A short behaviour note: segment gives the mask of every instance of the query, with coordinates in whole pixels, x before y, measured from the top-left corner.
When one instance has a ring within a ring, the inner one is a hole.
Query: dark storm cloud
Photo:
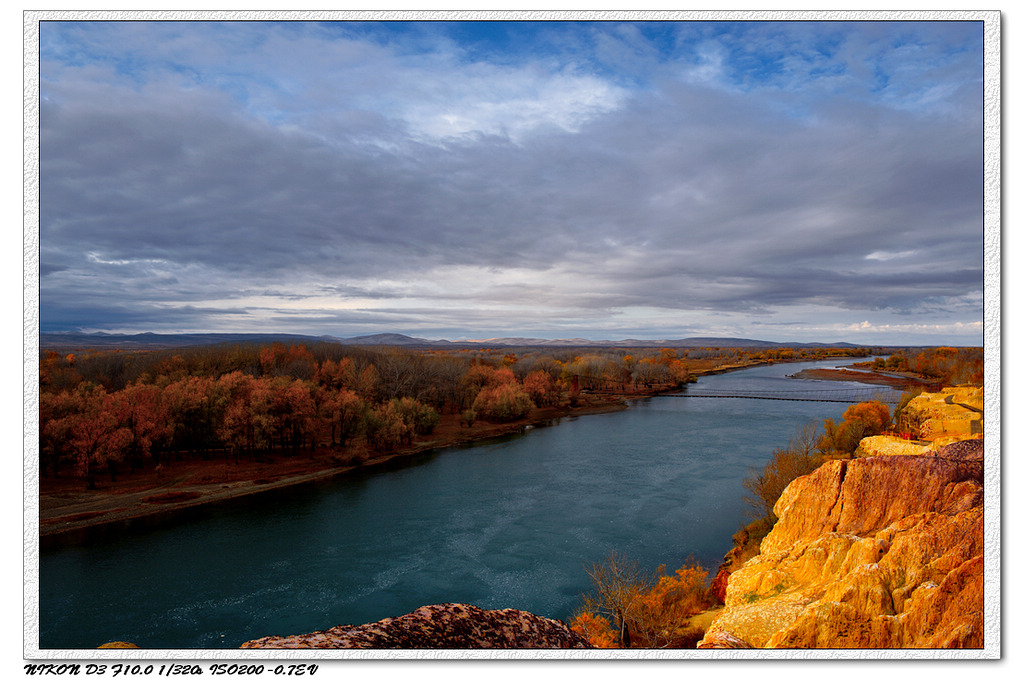
[[[976,306],[982,286],[980,70],[933,47],[904,67],[921,69],[921,78],[872,82],[881,58],[834,55],[891,42],[870,37],[875,28],[837,30],[800,65],[775,68],[796,58],[793,45],[812,40],[802,28],[744,32],[764,44],[739,53],[730,32],[675,43],[674,54],[699,53],[692,63],[659,56],[666,43],[629,26],[572,37],[599,46],[604,66],[626,56],[632,80],[647,69],[648,80],[633,91],[566,68],[468,63],[438,51],[415,59],[370,41],[272,29],[258,50],[246,40],[259,27],[179,29],[165,46],[146,46],[146,25],[103,28],[127,41],[120,69],[93,59],[74,32],[50,36],[82,51],[77,61],[54,49],[44,51],[41,87],[41,293],[44,327],[144,327],[153,304],[162,306],[153,326],[202,327],[201,310],[257,310],[265,297],[264,317],[281,323],[416,322],[442,314],[445,327],[487,328],[532,304],[542,319],[598,318],[630,308],[777,313],[789,306],[820,305],[838,309],[908,311],[968,296]],[[417,302],[384,313],[388,300]],[[755,69],[750,54],[775,54]],[[745,63],[746,80],[728,76]],[[178,68],[162,65],[172,52]],[[276,314],[270,300],[286,303]]]

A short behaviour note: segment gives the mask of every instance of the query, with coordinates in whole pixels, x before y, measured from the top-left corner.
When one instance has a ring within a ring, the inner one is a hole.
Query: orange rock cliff
[[[895,437],[873,437],[863,440],[853,460],[833,460],[789,485],[773,509],[779,521],[761,543],[760,552],[727,577],[723,610],[709,628],[698,648],[982,648],[984,644],[983,396],[981,388],[958,387],[916,397],[903,412],[916,423],[921,439],[909,442]]]

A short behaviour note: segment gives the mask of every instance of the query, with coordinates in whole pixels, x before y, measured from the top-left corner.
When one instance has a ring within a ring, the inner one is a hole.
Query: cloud
[[[982,284],[980,32],[970,25],[716,25],[566,24],[507,27],[503,37],[443,25],[142,23],[43,25],[40,107],[42,328],[212,329],[267,321],[304,333],[303,323],[346,336],[346,326],[411,331],[395,323],[492,335],[496,327],[631,331],[630,336],[713,324],[707,312],[776,318],[808,308],[942,316],[969,326],[979,317]],[[525,49],[498,48],[517,37]]]

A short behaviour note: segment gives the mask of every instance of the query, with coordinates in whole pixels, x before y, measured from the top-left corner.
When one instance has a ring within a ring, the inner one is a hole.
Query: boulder
[[[270,636],[244,643],[241,648],[284,648],[297,649],[320,648],[364,649],[485,649],[548,648],[575,649],[590,648],[589,643],[562,622],[541,617],[528,612],[513,609],[485,610],[467,604],[439,604],[421,607],[408,614],[358,626],[342,625],[323,631],[284,637]]]
[[[922,455],[930,449],[928,442],[922,442],[906,440],[901,437],[888,435],[879,435],[862,438],[853,456],[860,458],[876,456],[911,455]]]

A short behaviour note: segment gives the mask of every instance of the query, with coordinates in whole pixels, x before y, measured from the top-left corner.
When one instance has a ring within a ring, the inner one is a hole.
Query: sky
[[[39,37],[39,291],[40,331],[171,332],[279,332],[346,337],[384,332],[451,340],[513,336],[620,340],[726,336],[789,342],[981,345],[983,338],[983,25],[979,22],[52,22],[41,23]]]

